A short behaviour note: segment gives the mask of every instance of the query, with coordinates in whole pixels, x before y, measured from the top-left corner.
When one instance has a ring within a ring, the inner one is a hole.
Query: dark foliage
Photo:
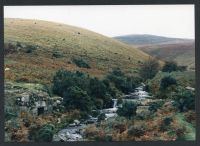
[[[144,80],[151,79],[156,75],[159,70],[159,64],[157,60],[155,59],[150,59],[146,61],[145,61],[142,66],[139,73],[140,73],[141,78]]]
[[[120,106],[117,111],[117,114],[120,116],[126,117],[130,119],[135,116],[136,116],[137,105],[135,103],[131,102],[124,102],[121,108]]]
[[[160,90],[164,90],[168,87],[172,85],[176,85],[177,83],[176,79],[173,78],[169,76],[162,78],[161,81],[160,86]]]
[[[179,93],[175,94],[173,98],[174,98],[174,102],[173,105],[178,108],[178,109],[180,112],[184,112],[190,110],[195,110],[195,93],[192,91],[184,90],[186,91],[177,92]]]
[[[135,81],[133,77],[129,77],[124,74],[119,68],[117,68],[113,70],[107,77],[107,79],[114,83],[115,87],[119,90],[125,93],[129,93],[129,92],[133,91],[137,83],[136,79]]]
[[[76,87],[69,87],[65,93],[64,94],[64,104],[67,110],[79,109],[81,111],[87,111],[87,112],[91,111],[92,104],[91,99],[88,95],[86,91],[84,91],[78,87],[74,86]]]
[[[89,64],[82,59],[73,59],[73,61],[78,67],[85,68],[91,68]]]
[[[177,71],[178,70],[178,66],[176,62],[168,61],[167,61],[163,67],[162,70],[164,72],[168,72]]]

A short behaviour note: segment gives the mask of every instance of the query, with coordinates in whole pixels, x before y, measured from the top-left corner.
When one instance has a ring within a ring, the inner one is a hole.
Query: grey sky
[[[88,29],[111,37],[115,36],[131,34],[149,34],[165,36],[171,37],[190,38],[194,38],[194,5],[123,5],[119,6],[114,6],[4,6],[4,13],[5,17],[10,18],[18,18],[37,19],[50,21],[59,22],[80,27]]]

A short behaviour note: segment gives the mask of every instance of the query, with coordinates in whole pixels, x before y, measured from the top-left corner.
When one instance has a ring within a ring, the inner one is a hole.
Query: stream
[[[87,120],[83,122],[79,122],[78,120],[74,120],[74,123],[70,124],[65,128],[61,130],[56,134],[53,137],[53,141],[86,141],[86,139],[84,139],[82,135],[83,135],[84,129],[91,124],[97,123],[97,118],[90,116],[91,117]],[[148,103],[152,101],[151,97],[148,92],[144,91],[143,89],[145,85],[144,84],[140,84],[142,85],[137,88],[136,88],[134,92],[127,95],[123,96],[123,101],[130,102],[134,102],[138,104],[136,113],[138,114],[146,112],[148,112]],[[113,107],[111,108],[104,109],[100,110],[100,113],[105,113],[106,118],[104,119],[107,120],[110,118],[114,118],[117,117],[117,108],[123,105],[117,105],[117,99],[112,99],[113,101]]]

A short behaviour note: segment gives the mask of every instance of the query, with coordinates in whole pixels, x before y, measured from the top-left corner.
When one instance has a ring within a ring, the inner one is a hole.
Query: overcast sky
[[[80,27],[88,29],[111,37],[116,36],[131,34],[149,34],[165,36],[171,37],[188,38],[194,38],[194,5],[122,5],[114,6],[4,6],[4,16],[7,18],[18,18],[37,19],[50,21],[59,22]]]

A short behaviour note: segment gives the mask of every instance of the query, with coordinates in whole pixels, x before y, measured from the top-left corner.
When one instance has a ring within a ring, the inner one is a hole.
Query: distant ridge
[[[126,43],[134,45],[148,45],[161,44],[178,43],[187,41],[191,41],[193,39],[188,39],[176,38],[172,38],[168,37],[160,36],[145,34],[137,34],[135,35],[127,35],[114,37],[115,39],[123,42]]]
[[[134,46],[150,55],[158,58],[165,61],[175,61],[180,65],[188,66],[188,68],[193,69],[195,69],[195,46],[194,41],[193,39],[173,38],[165,37],[161,36],[149,35],[144,34],[146,35],[129,35],[114,37],[114,39],[128,44]]]

